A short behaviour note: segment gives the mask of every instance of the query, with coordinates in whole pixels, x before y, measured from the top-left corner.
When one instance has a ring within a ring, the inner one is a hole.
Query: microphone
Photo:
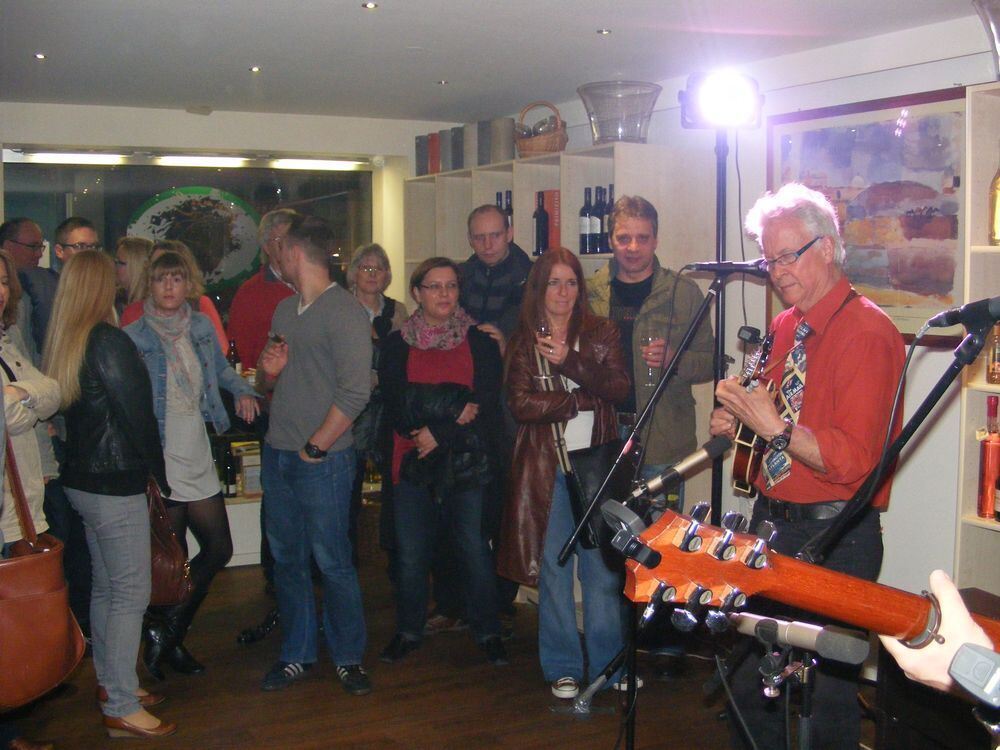
[[[960,307],[950,309],[937,314],[930,318],[926,323],[926,327],[948,327],[960,324],[967,328],[976,326],[977,324],[992,323],[1000,320],[1000,296],[971,302]]]
[[[864,633],[834,626],[822,627],[804,622],[783,620],[763,617],[748,613],[730,613],[730,619],[738,633],[754,636],[766,644],[777,643],[814,652],[826,659],[848,664],[862,664],[869,654],[870,644]]]
[[[707,460],[713,460],[721,455],[732,446],[732,441],[726,437],[721,435],[713,438],[696,451],[667,469],[661,474],[638,485],[631,494],[631,499],[637,499],[647,494],[651,495],[659,493],[663,488],[679,480],[693,468]]]
[[[696,271],[707,271],[722,274],[741,273],[764,278],[768,278],[768,272],[764,267],[764,259],[760,259],[749,261],[699,262],[689,264],[684,267]]]

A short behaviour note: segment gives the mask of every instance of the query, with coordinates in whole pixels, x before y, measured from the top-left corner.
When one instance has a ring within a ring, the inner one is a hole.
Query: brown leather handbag
[[[68,592],[63,569],[63,544],[50,534],[37,534],[23,490],[9,438],[6,442],[6,471],[23,538],[11,545],[11,556],[0,561],[0,676],[0,712],[27,704],[62,683],[81,661],[85,647],[82,632],[69,607]]]
[[[150,479],[147,486],[147,495],[150,518],[151,560],[152,587],[150,605],[157,606],[168,606],[180,604],[187,599],[193,588],[189,564],[186,554],[170,524],[159,488],[154,480]]]

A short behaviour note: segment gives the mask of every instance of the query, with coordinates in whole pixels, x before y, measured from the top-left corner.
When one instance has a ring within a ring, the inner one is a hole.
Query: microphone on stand
[[[823,627],[803,622],[764,617],[744,612],[729,614],[730,621],[739,633],[754,636],[764,643],[771,644],[777,643],[813,652],[826,659],[848,664],[862,664],[869,654],[870,646],[869,640],[863,633],[836,626]]]
[[[646,495],[655,495],[662,491],[664,487],[668,486],[682,478],[696,466],[706,461],[710,461],[720,456],[731,447],[733,441],[721,435],[713,438],[692,454],[682,459],[659,475],[640,484],[631,492],[631,499],[637,499]]]
[[[968,328],[977,324],[992,323],[1000,320],[1000,296],[968,303],[960,307],[950,309],[937,314],[930,318],[926,323],[926,327],[949,327],[960,324]]]
[[[751,261],[699,262],[688,264],[683,268],[698,271],[705,271],[722,274],[742,273],[763,278],[768,278],[768,272],[765,268],[763,258]]]

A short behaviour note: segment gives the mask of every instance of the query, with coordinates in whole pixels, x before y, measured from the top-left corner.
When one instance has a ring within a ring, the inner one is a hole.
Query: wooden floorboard
[[[153,746],[164,750],[198,748],[318,750],[326,748],[536,748],[548,750],[615,747],[621,719],[616,696],[602,693],[595,702],[595,711],[585,720],[551,711],[568,703],[553,698],[541,675],[537,652],[537,618],[533,605],[519,604],[509,666],[497,668],[487,664],[467,632],[440,634],[426,639],[420,649],[393,666],[378,662],[377,654],[392,635],[394,622],[390,588],[380,555],[370,553],[360,566],[369,636],[366,664],[375,689],[370,696],[352,697],[337,683],[332,664],[325,658],[305,680],[281,692],[261,692],[259,681],[278,655],[279,634],[251,646],[238,646],[235,635],[243,628],[257,622],[270,605],[258,567],[231,568],[220,573],[187,641],[192,653],[208,666],[205,675],[184,676],[169,672],[166,683],[145,686],[164,692],[169,698],[155,713],[180,725],[176,736],[150,742],[106,738],[94,699],[94,672],[88,658],[63,687],[34,705],[19,718],[24,736],[54,742],[59,750]],[[707,662],[694,661],[686,676],[667,682],[653,679],[646,664],[646,686],[639,694],[636,748],[682,748],[693,750],[726,747],[726,727],[716,717],[722,703],[706,704],[701,687],[711,673]]]

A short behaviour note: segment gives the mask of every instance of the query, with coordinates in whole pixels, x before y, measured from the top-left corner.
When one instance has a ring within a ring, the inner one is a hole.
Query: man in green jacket
[[[588,281],[589,301],[594,313],[608,317],[619,326],[623,346],[632,363],[633,385],[629,400],[620,406],[619,423],[624,433],[634,425],[636,412],[641,412],[651,397],[663,365],[670,361],[704,297],[697,284],[661,266],[656,257],[658,222],[657,210],[640,196],[622,196],[616,202],[610,218],[609,236],[614,258]],[[682,355],[677,371],[668,384],[642,436],[646,450],[643,478],[654,476],[697,449],[695,410],[692,384],[709,381],[713,376],[713,335],[707,318],[700,326],[689,350]]]

